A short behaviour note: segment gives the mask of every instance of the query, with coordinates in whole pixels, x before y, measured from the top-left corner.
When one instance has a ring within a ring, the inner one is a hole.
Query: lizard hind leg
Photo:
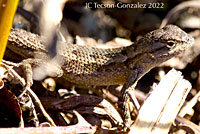
[[[23,69],[26,76],[25,81],[20,75],[19,76],[17,71],[16,73],[13,69],[12,72],[9,68],[11,67],[7,67],[11,73],[14,78],[22,85],[24,90],[23,91],[18,97],[20,100],[27,91],[30,95],[32,99],[33,98],[36,104],[37,104],[41,111],[52,126],[56,126],[56,125],[49,115],[47,113],[41,103],[41,102],[35,93],[31,90],[31,86],[33,85],[33,80],[32,75],[33,77],[32,65],[37,64],[38,64],[39,60],[37,59],[33,59],[29,58],[31,59],[26,59],[19,63],[15,63],[3,60],[2,61],[3,64],[7,66],[17,67],[21,67]],[[31,109],[33,113],[35,118],[36,126],[39,126],[39,123],[36,112],[31,100],[31,105],[32,103]]]
[[[33,64],[31,64],[33,61],[33,59],[28,59],[24,60],[17,65],[22,68],[26,76],[26,84],[24,90],[20,95],[19,98],[21,98],[24,94],[25,93],[28,91],[29,91],[30,88],[33,84],[33,75],[32,66],[31,65]]]
[[[8,61],[2,60],[2,64],[5,64],[7,66],[12,66],[12,68],[15,67],[21,67],[23,70],[26,76],[26,80],[23,79],[17,72],[13,71],[12,72],[12,77],[13,75],[15,79],[24,87],[24,91],[20,94],[18,98],[21,98],[27,90],[29,90],[33,83],[32,74],[32,69],[31,64],[33,60],[31,59],[26,59],[28,60],[23,60],[23,61],[19,63],[15,63]]]
[[[25,93],[30,90],[30,88],[33,84],[33,71],[32,67],[38,64],[39,62],[40,64],[40,60],[39,59],[35,59],[29,58],[30,59],[26,59],[22,61],[19,63],[14,63],[6,61],[2,61],[5,62],[6,62],[6,64],[16,67],[20,67],[23,71],[23,74],[25,74],[25,83],[21,83],[24,88],[23,92],[20,94],[18,98],[21,98],[24,94]]]

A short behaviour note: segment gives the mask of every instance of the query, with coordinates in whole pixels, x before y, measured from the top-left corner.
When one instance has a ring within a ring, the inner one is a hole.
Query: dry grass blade
[[[175,14],[177,14],[182,10],[188,7],[195,7],[199,8],[200,6],[199,0],[195,0],[197,1],[189,1],[183,2],[175,7],[170,11],[168,13],[164,19],[163,20],[160,26],[160,28],[164,27],[166,25],[175,18],[175,16],[174,18]]]
[[[172,69],[161,81],[157,87],[153,90],[151,94],[144,103],[139,112],[139,114],[135,122],[131,127],[131,131],[128,133],[147,134],[161,134],[168,133],[169,130],[171,125],[175,119],[187,95],[191,88],[191,84],[186,80],[184,80],[181,74],[181,72],[179,72],[174,69]]]
[[[5,51],[8,38],[9,33],[12,26],[12,24],[15,13],[18,3],[18,0],[1,0],[0,3],[0,29],[1,33],[0,40],[1,45],[0,50],[0,62],[2,59],[4,54],[4,50]]]

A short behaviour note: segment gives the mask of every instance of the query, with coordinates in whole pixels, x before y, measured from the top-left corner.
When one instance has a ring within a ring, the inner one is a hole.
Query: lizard
[[[61,63],[60,68],[62,71],[62,79],[78,85],[95,86],[123,85],[121,92],[122,96],[124,115],[124,123],[125,127],[129,128],[131,126],[130,109],[128,104],[129,100],[128,92],[134,89],[136,85],[138,80],[153,68],[175,56],[179,54],[191,46],[194,42],[193,37],[188,34],[175,25],[168,25],[160,29],[157,29],[146,34],[140,39],[136,41],[131,45],[126,47],[103,49],[90,47],[80,46],[74,44],[70,44],[65,42],[57,42],[57,52],[56,59]],[[19,29],[12,29],[9,35],[7,46],[7,50],[8,49],[17,54],[21,56],[25,59],[32,58],[36,55],[40,55],[41,52],[44,56],[36,56],[36,58],[43,59],[47,59],[44,57],[48,57],[48,51],[44,44],[45,44],[45,39],[38,35]]]

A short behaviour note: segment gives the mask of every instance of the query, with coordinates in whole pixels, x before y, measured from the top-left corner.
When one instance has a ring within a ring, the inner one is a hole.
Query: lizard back
[[[84,85],[94,85],[98,86],[111,85],[121,84],[125,83],[130,72],[136,70],[136,76],[137,74],[137,70],[141,70],[143,76],[147,72],[152,68],[167,60],[180,53],[189,47],[195,41],[192,37],[177,27],[172,25],[170,25],[160,29],[155,30],[147,34],[142,38],[130,46],[126,47],[107,49],[94,48],[81,46],[76,45],[63,42],[58,42],[57,47],[57,56],[54,58],[57,58],[64,73],[63,78],[73,83]],[[47,59],[40,56],[37,57],[40,53],[48,57],[48,52],[44,44],[45,42],[43,37],[18,29],[12,29],[9,36],[8,43],[7,47],[16,53],[24,57],[25,58],[29,58],[34,56],[41,59]]]

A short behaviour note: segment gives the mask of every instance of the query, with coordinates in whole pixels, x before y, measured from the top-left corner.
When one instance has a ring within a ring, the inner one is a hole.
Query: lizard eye
[[[169,41],[168,40],[167,45],[172,47],[174,44],[174,42],[173,41]]]

